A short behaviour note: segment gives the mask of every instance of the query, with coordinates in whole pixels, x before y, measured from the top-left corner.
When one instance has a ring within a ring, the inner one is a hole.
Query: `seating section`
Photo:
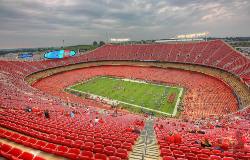
[[[240,77],[248,84],[250,79],[249,75],[250,71],[249,69],[250,59],[247,57],[236,51],[221,40],[215,40],[213,41],[203,42],[176,44],[157,44],[135,45],[114,45],[108,44],[88,53],[89,54],[83,54],[79,56],[73,57],[57,60],[47,60],[26,62],[12,61],[0,61],[1,70],[7,70],[11,72],[15,73],[20,76],[29,74],[38,71],[46,69],[60,66],[64,66],[77,63],[90,61],[111,60],[127,60],[150,61],[154,61],[175,62],[197,64],[212,67],[218,68],[232,73]]]
[[[78,108],[78,112],[73,119],[59,112],[52,113],[49,121],[39,114],[34,114],[21,111],[6,110],[1,112],[0,121],[0,125],[3,127],[11,130],[0,129],[0,137],[7,139],[31,148],[42,150],[42,151],[72,159],[88,157],[93,158],[93,156],[108,157],[113,156],[124,159],[128,158],[128,154],[132,149],[134,144],[138,137],[139,136],[131,131],[135,127],[139,129],[143,128],[144,123],[140,116],[128,114],[115,117],[108,115],[102,117],[103,122],[93,126],[91,126],[91,117],[102,116],[96,112],[90,113]]]
[[[249,120],[245,119],[245,114],[239,114],[239,117],[242,117],[241,121],[235,119],[235,116],[231,116],[225,117],[223,121],[219,121],[214,119],[199,120],[199,126],[204,133],[202,134],[197,133],[193,132],[197,129],[197,123],[195,126],[193,122],[180,120],[168,119],[158,119],[155,123],[154,127],[156,135],[160,150],[160,154],[163,158],[168,160],[175,159],[183,158],[189,160],[222,160],[226,159],[239,160],[246,160],[250,159],[250,148],[249,146],[250,138],[248,134],[250,125]],[[245,147],[241,148],[236,147],[238,142],[235,134],[240,130],[243,134],[246,139],[246,143]],[[204,138],[208,139],[212,146],[213,147],[202,147],[200,143]],[[219,150],[214,146],[217,146],[218,140],[222,140],[223,147],[224,151]],[[181,141],[176,141],[176,135],[181,135]],[[174,137],[173,139],[169,137]]]

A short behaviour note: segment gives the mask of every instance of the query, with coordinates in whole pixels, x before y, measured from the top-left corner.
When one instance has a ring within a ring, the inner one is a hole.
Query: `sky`
[[[160,39],[173,37],[179,34],[185,34],[201,32],[209,32],[211,36],[219,37],[232,36],[250,36],[250,0],[0,0],[0,48],[17,48],[61,46],[64,39],[66,45],[90,44],[94,41],[106,40],[109,38],[129,38],[133,40]]]

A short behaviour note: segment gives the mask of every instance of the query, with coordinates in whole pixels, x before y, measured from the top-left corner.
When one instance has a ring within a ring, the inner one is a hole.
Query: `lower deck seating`
[[[69,99],[71,102],[80,103],[92,106],[96,105],[105,107],[101,104],[97,103],[90,100],[83,99],[67,93],[62,90],[69,86],[79,82],[84,81],[95,76],[104,75],[109,75],[119,77],[124,77],[134,79],[140,79],[164,83],[168,85],[178,86],[186,88],[185,93],[183,100],[184,111],[182,114],[189,117],[189,118],[206,117],[213,114],[225,114],[237,111],[238,107],[237,100],[233,94],[231,89],[221,81],[212,77],[193,72],[185,71],[174,69],[162,69],[150,67],[116,66],[103,66],[99,67],[86,68],[60,74],[49,77],[37,82],[33,86],[56,97],[60,97],[62,99]]]

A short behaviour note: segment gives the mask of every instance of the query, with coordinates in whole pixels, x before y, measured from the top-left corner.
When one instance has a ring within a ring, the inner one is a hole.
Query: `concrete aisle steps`
[[[147,119],[145,127],[142,131],[138,141],[136,143],[133,149],[131,154],[129,156],[129,160],[158,160],[162,158],[160,158],[159,149],[156,140],[154,130],[153,128],[154,120],[150,119]],[[147,143],[145,143],[146,139],[146,131],[148,134],[147,139]],[[146,148],[146,154],[144,154],[144,148]]]

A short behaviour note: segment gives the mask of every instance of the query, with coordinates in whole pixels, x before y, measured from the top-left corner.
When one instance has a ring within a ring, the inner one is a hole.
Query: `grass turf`
[[[104,97],[114,100],[117,100],[123,102],[140,106],[167,113],[171,114],[173,113],[181,88],[172,87],[161,85],[149,83],[141,83],[137,81],[130,81],[118,78],[108,77],[97,77],[87,81],[83,83],[77,84],[69,88],[71,89]],[[172,95],[172,93],[176,95],[172,103],[168,102],[168,96]]]

